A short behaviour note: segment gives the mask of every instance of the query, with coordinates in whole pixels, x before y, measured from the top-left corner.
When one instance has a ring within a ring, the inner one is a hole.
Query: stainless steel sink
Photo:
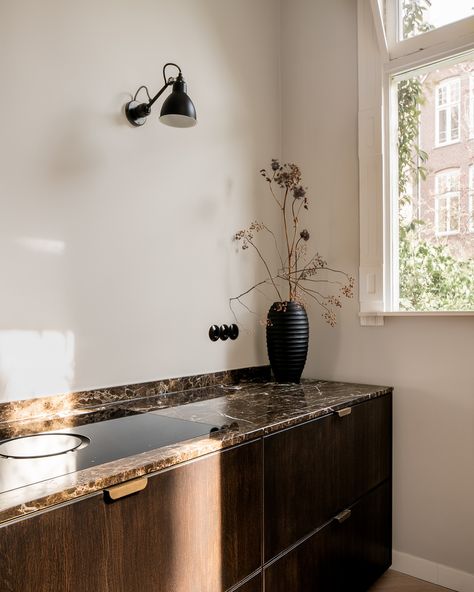
[[[5,458],[26,459],[42,458],[59,455],[78,450],[88,445],[90,441],[88,438],[79,434],[55,433],[44,433],[10,439],[0,443],[0,456]]]

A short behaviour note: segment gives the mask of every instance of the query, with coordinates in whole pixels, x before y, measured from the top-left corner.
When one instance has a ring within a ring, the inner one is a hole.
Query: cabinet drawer
[[[195,590],[222,592],[235,585],[261,566],[262,494],[262,441],[255,441],[149,477],[147,487],[140,492],[106,504],[101,494],[4,527],[0,529],[0,590],[15,592],[134,592],[188,592]]]
[[[323,528],[265,569],[265,589],[274,592],[306,592],[313,590],[320,592],[365,592],[374,581],[391,565],[391,481],[386,481],[351,507],[349,517],[340,524],[335,518]]]
[[[332,523],[309,538],[265,569],[264,574],[265,590],[272,592],[336,592],[338,589],[334,585],[336,573],[335,542]],[[344,592],[352,592],[351,587]]]
[[[351,516],[341,524],[334,520],[333,529],[334,545],[337,555],[339,580],[337,589],[341,592],[365,592],[372,584],[391,564],[392,516],[391,512],[392,490],[391,480],[387,480],[372,491],[365,495],[355,504],[350,508]]]
[[[322,525],[333,516],[391,475],[391,394],[351,407],[351,413],[342,417],[333,414],[264,438],[264,525],[265,561],[269,560],[304,536]]]

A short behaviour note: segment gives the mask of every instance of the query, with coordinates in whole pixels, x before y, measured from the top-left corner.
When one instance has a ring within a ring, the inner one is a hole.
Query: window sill
[[[435,150],[444,148],[450,146],[456,145],[461,143],[461,139],[455,139],[457,140],[452,140],[445,143],[435,143],[434,150],[435,148]]]
[[[435,230],[435,237],[438,238],[448,237],[452,236],[456,236],[460,234],[460,231],[454,231],[440,232],[436,232]]]
[[[386,311],[384,312],[380,312],[368,313],[370,312],[359,313],[360,322],[361,326],[383,326],[385,317],[474,317],[474,311]]]

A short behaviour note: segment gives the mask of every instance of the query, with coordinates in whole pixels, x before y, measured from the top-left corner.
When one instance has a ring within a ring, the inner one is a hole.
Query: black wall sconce
[[[162,106],[160,116],[160,121],[168,126],[185,128],[194,126],[197,122],[196,111],[193,102],[187,94],[187,86],[179,66],[173,63],[166,63],[163,68],[164,85],[153,98],[151,98],[147,87],[143,85],[139,87],[135,94],[134,99],[128,103],[125,108],[125,113],[128,120],[133,126],[141,126],[146,122],[146,118],[150,115],[152,106],[168,87],[172,85],[172,93],[167,97]],[[178,76],[175,78],[166,78],[166,69],[170,66],[175,66],[178,70]],[[141,103],[136,100],[138,93],[144,88],[148,97],[148,103]]]

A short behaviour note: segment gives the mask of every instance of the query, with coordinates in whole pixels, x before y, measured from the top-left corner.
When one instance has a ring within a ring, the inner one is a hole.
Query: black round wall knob
[[[229,337],[232,340],[236,340],[239,335],[239,329],[237,325],[235,324],[231,324],[228,331]]]
[[[229,337],[229,327],[225,324],[220,326],[220,339],[224,341],[228,339]]]
[[[220,337],[220,328],[216,325],[212,325],[209,330],[209,336],[210,340],[214,342],[218,340]]]

